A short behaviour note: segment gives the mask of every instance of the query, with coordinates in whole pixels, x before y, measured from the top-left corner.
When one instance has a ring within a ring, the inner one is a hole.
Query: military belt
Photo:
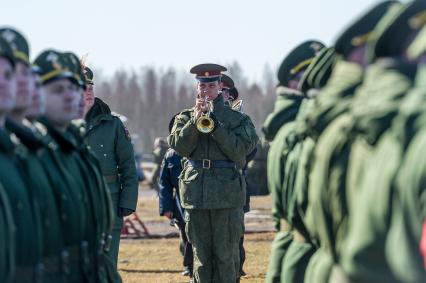
[[[116,182],[118,178],[117,174],[113,174],[115,175],[105,175],[103,176],[106,183],[111,183]]]
[[[203,159],[201,160],[188,160],[190,165],[194,168],[201,168],[205,169],[216,168],[236,168],[236,163],[228,160],[215,160]]]

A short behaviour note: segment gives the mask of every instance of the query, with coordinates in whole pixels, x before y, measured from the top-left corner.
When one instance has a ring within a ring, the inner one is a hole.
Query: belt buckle
[[[207,159],[203,159],[202,161],[202,165],[203,169],[210,169],[211,167],[211,160]]]

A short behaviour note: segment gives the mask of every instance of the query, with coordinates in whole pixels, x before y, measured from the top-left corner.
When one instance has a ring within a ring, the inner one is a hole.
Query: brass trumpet
[[[207,95],[205,95],[204,98],[204,104],[208,106],[208,110],[207,111],[202,113],[200,117],[197,119],[196,124],[197,129],[202,133],[206,133],[205,134],[209,133],[214,130],[215,125],[213,120],[210,116],[211,110],[211,101],[210,103],[207,99]]]

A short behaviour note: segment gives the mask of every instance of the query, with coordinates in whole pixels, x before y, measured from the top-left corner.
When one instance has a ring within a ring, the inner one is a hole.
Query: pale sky
[[[209,62],[225,64],[237,60],[248,77],[257,79],[261,76],[265,64],[269,63],[274,70],[287,53],[297,44],[307,39],[317,38],[328,44],[332,44],[338,33],[357,16],[378,1],[374,0],[268,0],[261,1],[239,0],[219,0],[215,1],[189,0],[123,0],[119,1],[101,0],[44,0],[32,1],[15,0],[2,3],[2,14],[0,25],[9,25],[17,28],[30,40],[32,59],[45,48],[53,48],[65,51],[73,51],[80,56],[88,53],[88,63],[103,70],[105,74],[112,74],[117,68],[138,69],[142,66],[153,65],[160,68],[171,66],[187,70],[195,64]]]

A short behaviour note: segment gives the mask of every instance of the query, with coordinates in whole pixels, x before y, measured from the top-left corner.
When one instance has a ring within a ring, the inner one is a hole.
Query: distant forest
[[[168,133],[168,125],[172,116],[184,109],[192,107],[195,101],[196,83],[193,76],[186,70],[177,70],[172,67],[165,69],[160,69],[148,66],[141,67],[139,71],[119,70],[109,77],[103,76],[102,70],[94,70],[95,76],[95,95],[106,101],[114,111],[128,118],[126,124],[132,134],[135,148],[138,152],[147,153],[152,152],[154,139],[158,137],[166,137]],[[263,75],[260,81],[250,81],[238,63],[227,65],[228,73],[233,79],[240,94],[239,98],[244,100],[243,111],[249,115],[253,121],[260,137],[261,133],[261,126],[266,116],[272,111],[274,102],[276,97],[275,93],[276,77],[275,72],[267,65],[263,66]]]

